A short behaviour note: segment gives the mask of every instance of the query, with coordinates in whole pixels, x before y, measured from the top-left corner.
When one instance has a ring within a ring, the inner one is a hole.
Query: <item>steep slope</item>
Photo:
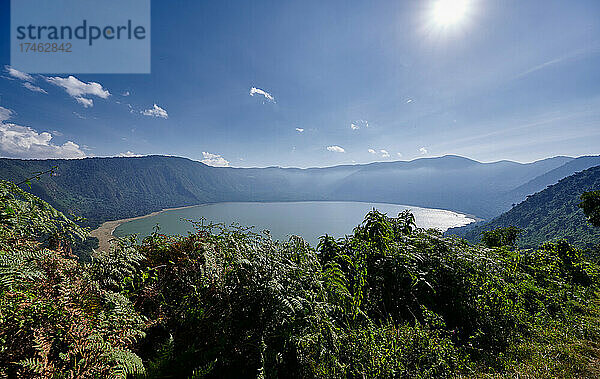
[[[513,204],[521,203],[528,195],[541,191],[550,185],[555,184],[560,180],[581,171],[600,165],[600,156],[583,156],[569,161],[563,165],[535,178],[528,182],[510,191],[503,196],[502,205],[507,209]]]
[[[228,187],[227,175],[216,176],[212,168],[197,162],[179,158],[152,157],[142,158],[100,158],[76,160],[45,160],[41,161],[7,160],[0,160],[0,171],[5,179],[17,181],[36,172],[44,171],[53,166],[59,166],[53,177],[45,177],[38,181],[33,181],[31,192],[54,205],[60,210],[88,217],[90,224],[94,225],[104,220],[135,216],[166,207],[196,204],[200,202],[219,201],[227,197],[223,190]]]
[[[459,235],[473,242],[478,241],[483,231],[495,229],[501,227],[514,226],[524,229],[519,239],[519,245],[523,247],[534,247],[545,241],[550,241],[564,238],[571,243],[581,247],[591,247],[600,243],[600,229],[588,224],[583,212],[577,205],[580,201],[581,194],[587,191],[600,190],[600,165],[578,173],[561,180],[542,191],[530,196],[524,201],[507,212],[487,223],[467,227],[451,229],[446,233]]]

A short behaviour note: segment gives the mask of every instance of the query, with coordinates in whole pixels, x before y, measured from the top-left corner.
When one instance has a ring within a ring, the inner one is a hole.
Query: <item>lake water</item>
[[[374,208],[391,216],[395,216],[404,210],[409,209],[414,213],[417,226],[425,228],[435,228],[445,232],[448,228],[463,226],[476,220],[465,215],[451,211],[381,203],[316,201],[318,202],[232,202],[200,205],[188,208],[166,211],[154,216],[135,220],[120,225],[114,232],[115,236],[120,237],[131,234],[137,234],[141,237],[149,235],[156,224],[160,224],[160,232],[166,234],[185,234],[194,230],[192,223],[186,220],[200,221],[203,216],[207,222],[231,224],[235,222],[245,226],[254,226],[254,232],[269,230],[274,239],[285,240],[292,234],[301,236],[312,245],[316,244],[320,236],[327,234],[339,237],[352,233],[354,227],[361,223],[367,213]]]

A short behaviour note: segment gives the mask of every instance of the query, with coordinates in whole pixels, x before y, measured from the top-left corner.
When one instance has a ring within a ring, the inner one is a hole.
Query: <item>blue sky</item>
[[[0,0],[0,156],[30,158],[165,154],[182,156],[216,165],[246,166],[325,166],[457,154],[483,161],[507,159],[525,162],[557,155],[600,154],[600,4],[597,0],[553,1],[501,1],[467,0],[467,11],[457,23],[443,26],[434,20],[435,0],[405,1],[204,1],[152,1],[152,74],[145,74],[51,75],[29,75],[11,70],[9,51],[9,0]]]

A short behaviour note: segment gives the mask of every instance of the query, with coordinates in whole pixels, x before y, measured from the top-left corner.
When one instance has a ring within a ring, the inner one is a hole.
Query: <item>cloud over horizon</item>
[[[202,152],[204,160],[203,158],[201,162],[207,165],[215,167],[229,167],[230,162],[228,161],[220,155],[219,154],[215,154],[208,152]]]
[[[335,145],[331,146],[328,146],[327,149],[328,151],[338,153],[345,153],[345,149],[339,146]]]
[[[382,158],[390,158],[391,154],[386,150],[385,149],[381,149],[378,151],[372,148],[370,148],[366,151],[371,154],[374,155],[378,155]],[[400,152],[399,154],[398,152],[399,156],[401,156]]]
[[[52,144],[52,134],[48,132],[44,132],[40,133],[30,127],[4,122],[12,116],[13,112],[6,108],[0,107],[0,155],[7,158],[38,159],[58,159],[63,158],[67,159],[82,158],[86,155],[77,144],[71,141],[67,141],[61,145]]]
[[[129,151],[124,152],[118,154],[117,157],[140,157],[145,156],[141,154],[137,154],[133,152],[128,150]]]

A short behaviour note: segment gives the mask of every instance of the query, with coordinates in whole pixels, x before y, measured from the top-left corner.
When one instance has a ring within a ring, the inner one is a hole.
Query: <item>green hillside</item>
[[[231,171],[217,169],[184,158],[152,156],[141,158],[99,158],[75,160],[0,160],[0,171],[2,178],[17,181],[30,176],[33,173],[47,170],[54,166],[58,167],[51,176],[46,175],[38,181],[32,181],[31,188],[22,186],[65,213],[86,217],[89,225],[95,226],[104,221],[143,215],[163,208],[198,204],[200,203],[242,199],[238,194],[243,192],[243,184],[232,178]]]
[[[45,175],[38,181],[33,181],[31,187],[21,186],[67,214],[73,214],[87,218],[87,225],[96,226],[104,221],[138,216],[165,208],[224,201],[273,201],[340,200],[382,202],[452,210],[475,215],[482,218],[491,218],[505,210],[506,199],[502,196],[544,174],[574,162],[588,165],[600,159],[596,157],[578,158],[556,157],[526,164],[506,161],[483,163],[457,156],[419,159],[407,162],[390,162],[305,169],[272,167],[266,168],[228,168],[212,167],[185,158],[158,156],[127,158],[92,158],[68,160],[34,160],[0,159],[0,178],[17,183],[37,172],[41,172],[57,166],[52,176]],[[543,179],[532,187],[541,189],[547,184]],[[572,173],[568,167],[562,173],[566,175]]]
[[[588,223],[583,212],[578,206],[581,201],[580,196],[586,191],[600,190],[600,166],[582,171],[566,178],[538,193],[528,196],[527,199],[488,223],[452,229],[446,233],[460,235],[470,241],[475,242],[479,241],[481,232],[502,227],[515,226],[523,230],[518,240],[518,245],[524,247],[535,247],[546,241],[564,239],[577,246],[590,248],[600,243],[600,231]]]

